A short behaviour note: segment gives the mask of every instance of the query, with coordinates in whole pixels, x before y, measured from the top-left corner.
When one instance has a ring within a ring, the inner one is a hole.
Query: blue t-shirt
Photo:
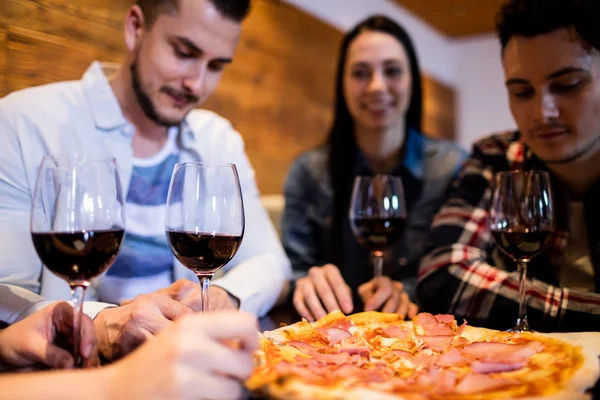
[[[170,128],[168,140],[158,153],[148,158],[134,158],[132,174],[126,200],[126,236],[120,252],[114,264],[109,268],[99,290],[99,300],[117,304],[126,299],[131,299],[141,294],[149,293],[168,286],[173,282],[173,255],[166,240],[165,231],[165,214],[167,197],[172,171],[179,158],[179,151],[176,144],[177,128]]]

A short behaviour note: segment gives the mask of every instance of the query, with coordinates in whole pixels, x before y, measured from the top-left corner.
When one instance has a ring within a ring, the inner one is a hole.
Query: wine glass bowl
[[[527,285],[526,276],[527,264],[536,256],[543,252],[551,242],[555,228],[555,223],[553,213],[553,201],[550,177],[547,171],[507,171],[497,173],[494,180],[489,216],[489,225],[493,239],[498,248],[518,265],[519,275],[519,316],[515,327],[510,331],[519,332],[531,330],[527,321],[526,310]]]
[[[349,213],[350,222],[353,233],[358,242],[370,250],[373,259],[374,277],[383,275],[383,252],[389,248],[403,233],[406,211],[403,187],[400,177],[388,175],[377,175],[375,176],[357,176],[354,182]]]
[[[241,243],[242,239],[242,235],[235,235],[217,234],[198,232],[200,233],[171,230],[167,231],[168,241],[175,256],[185,266],[199,275],[205,275],[212,276],[221,268],[227,264],[235,255]]]
[[[124,235],[124,229],[89,230],[76,232],[32,232],[33,243],[37,253],[45,266],[55,274],[66,281],[72,286],[89,286],[91,279],[100,275],[110,267],[118,254]]]
[[[200,281],[202,290],[202,311],[209,311],[208,289],[214,274],[232,260],[241,245],[245,227],[245,219],[242,194],[236,167],[232,164],[182,163],[175,166],[171,180],[168,195],[165,228],[168,243],[173,253],[180,263],[194,272]]]
[[[71,288],[75,308],[73,330],[74,357],[76,366],[82,366],[79,354],[80,331],[85,289],[89,286],[92,279],[105,272],[115,260],[119,252],[124,236],[124,201],[115,158],[94,158],[74,155],[70,156],[44,157],[39,168],[32,200],[30,227],[34,247],[43,264],[53,273],[66,281]]]

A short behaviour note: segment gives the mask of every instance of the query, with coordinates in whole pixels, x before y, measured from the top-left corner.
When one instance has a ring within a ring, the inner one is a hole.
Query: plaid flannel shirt
[[[452,186],[445,204],[434,219],[419,270],[417,292],[421,305],[429,312],[454,314],[458,319],[464,318],[471,324],[501,329],[513,327],[518,314],[519,282],[516,264],[496,248],[488,224],[488,211],[491,199],[491,183],[496,172],[517,169],[548,169],[521,141],[518,131],[489,137],[476,143],[472,153]],[[528,266],[529,287],[527,305],[528,319],[532,328],[541,331],[575,331],[600,330],[600,294],[574,290],[559,286],[558,270],[569,267],[564,257],[568,235],[567,211],[568,200],[565,191],[553,177],[557,231],[546,251],[532,260]],[[594,266],[596,293],[600,289],[600,184],[598,182],[584,198],[585,219],[588,232],[591,259]]]

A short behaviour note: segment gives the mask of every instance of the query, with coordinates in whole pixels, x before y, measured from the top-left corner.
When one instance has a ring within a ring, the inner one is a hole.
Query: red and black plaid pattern
[[[515,322],[518,311],[518,275],[515,264],[496,249],[488,225],[488,211],[491,199],[491,183],[496,172],[515,169],[526,169],[535,158],[521,141],[518,133],[513,132],[491,136],[476,143],[459,176],[451,187],[448,199],[433,221],[424,257],[420,265],[417,292],[422,307],[429,312],[454,314],[457,318],[464,318],[471,324],[500,329],[510,328]],[[548,249],[529,264],[530,275],[527,308],[529,321],[533,329],[544,331],[571,331],[600,330],[600,294],[571,290],[558,285],[558,271],[566,265],[564,256],[568,234],[564,228],[558,230]],[[599,263],[594,262],[597,276]],[[600,231],[600,219],[597,224]]]

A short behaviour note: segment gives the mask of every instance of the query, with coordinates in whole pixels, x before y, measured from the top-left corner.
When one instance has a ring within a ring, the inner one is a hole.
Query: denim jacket
[[[443,202],[448,185],[456,175],[467,154],[451,141],[429,138],[415,131],[408,131],[404,160],[390,173],[410,178],[403,178],[408,211],[404,232],[389,251],[385,251],[384,273],[404,283],[409,295],[413,295],[418,265],[430,225],[434,216]],[[304,276],[311,266],[318,266],[331,262],[328,258],[333,216],[333,192],[328,171],[328,146],[321,146],[300,155],[291,166],[284,188],[285,207],[282,219],[282,240],[297,277]],[[338,265],[344,278],[354,292],[360,284],[372,278],[372,270],[368,251],[356,242],[350,229],[349,221],[346,221],[342,238],[344,251],[344,265]],[[349,172],[355,175],[363,174],[367,163],[360,155],[357,161],[365,166]]]

